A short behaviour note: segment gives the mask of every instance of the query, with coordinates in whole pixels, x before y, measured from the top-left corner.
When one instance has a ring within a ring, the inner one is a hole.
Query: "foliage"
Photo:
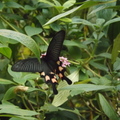
[[[64,120],[109,120],[118,120],[120,113],[120,99],[119,95],[120,87],[120,64],[119,66],[120,60],[119,55],[120,33],[119,26],[120,28],[119,5],[119,1],[111,0],[113,1],[105,0],[91,0],[87,1],[81,0],[67,0],[69,1],[61,0],[32,0],[28,1],[8,0],[1,0],[0,3],[0,72],[0,119],[19,120]],[[40,58],[40,53],[44,53],[46,50],[50,40],[57,31],[63,29],[66,31],[66,37],[61,55],[68,58],[71,65],[67,69],[67,74],[74,84],[69,85],[64,81],[59,81],[57,88],[59,92],[57,95],[53,95],[50,86],[46,85],[38,73],[29,73],[15,72],[11,71],[11,65],[20,59],[24,59],[29,57],[35,57]]]

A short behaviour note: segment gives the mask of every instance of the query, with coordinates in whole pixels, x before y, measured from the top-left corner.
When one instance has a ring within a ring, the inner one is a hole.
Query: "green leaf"
[[[0,78],[0,84],[15,84],[15,83],[9,80]]]
[[[106,58],[111,59],[111,54],[109,53],[102,53],[98,55],[98,56]]]
[[[75,24],[82,24],[90,26],[95,30],[94,25],[94,24],[84,19],[81,19],[77,17],[73,17],[72,19],[72,23]]]
[[[16,8],[22,8],[24,7],[19,4],[15,2],[11,1],[10,1],[5,3],[7,7]]]
[[[55,6],[56,5],[51,2],[46,0],[39,0],[39,2],[42,2],[47,4],[51,6]]]
[[[53,105],[55,106],[59,106],[66,102],[68,99],[69,94],[70,96],[69,91],[70,90],[65,90],[59,91],[59,89],[64,87],[69,85],[65,82],[67,81],[61,81],[59,84],[57,90],[58,88],[58,94],[56,95],[55,96],[52,102]]]
[[[104,64],[97,63],[93,61],[90,61],[90,65],[91,65],[100,70],[102,70],[108,72],[108,70],[107,66],[103,65]]]
[[[79,41],[78,43],[74,41],[65,40],[64,43],[64,45],[69,46],[76,46],[80,48],[84,48],[87,49],[87,46],[83,44],[82,45]]]
[[[114,62],[113,67],[113,68],[115,71],[120,70],[120,59],[119,58]]]
[[[110,90],[114,88],[114,86],[109,86],[101,85],[87,84],[75,84],[77,85],[72,85],[61,88],[61,90],[71,90],[71,93],[70,93],[72,96],[85,92],[95,91],[100,90],[106,89],[110,89]]]
[[[29,48],[36,56],[40,61],[40,51],[38,46],[32,38],[28,36],[21,33],[10,30],[1,29],[0,32],[0,36],[3,36],[7,38],[13,39],[19,42]]]
[[[12,87],[10,87],[5,94],[3,98],[3,101],[6,101],[11,99],[15,97],[16,96],[15,91],[16,86]]]
[[[103,25],[103,27],[105,27],[111,24],[112,23],[114,23],[120,21],[120,17],[116,18],[115,18],[111,20],[110,20]]]
[[[80,81],[79,80],[79,70],[74,71],[72,74],[71,74],[68,76],[67,77],[71,80],[72,80],[73,83],[76,82]]]
[[[26,25],[25,30],[27,34],[27,35],[31,36],[36,35],[42,32],[42,30],[43,29],[34,27],[28,26],[27,27]]]
[[[4,7],[4,5],[1,1],[0,4],[0,10],[1,12]]]
[[[74,113],[78,115],[80,115],[79,110],[76,109],[76,108],[73,110],[63,108],[59,107],[57,108],[62,111],[66,111]]]
[[[11,58],[11,56],[12,52],[10,48],[6,46],[0,44],[0,53],[7,57],[7,58]]]
[[[109,105],[108,100],[106,100],[104,96],[102,94],[98,94],[98,98],[99,98],[100,105],[105,114],[110,118],[108,119],[115,120],[119,120],[119,118],[117,114],[110,104]]]
[[[31,116],[38,115],[38,113],[34,111],[29,110],[25,110],[18,107],[12,104],[1,104],[0,107],[0,113],[11,114],[13,114],[17,116]]]
[[[44,106],[41,107],[41,110],[46,111],[52,112],[57,111],[58,111],[58,108],[55,106],[51,104],[45,103]]]
[[[80,6],[77,7],[72,9],[64,13],[62,13],[52,18],[45,24],[43,25],[45,26],[52,23],[57,20],[68,15],[72,13],[80,8]]]
[[[114,63],[120,51],[120,32],[115,39],[114,42],[112,52],[112,63]]]
[[[36,8],[29,5],[25,5],[24,8],[26,10],[35,10]]]
[[[7,66],[10,61],[10,60],[6,58],[4,59],[0,59],[0,69],[1,71]]]
[[[66,86],[70,86],[65,82],[67,81],[61,81],[58,86],[58,88],[57,88],[59,92],[58,93],[54,98],[52,104],[55,106],[59,106],[66,102],[68,100],[68,96],[70,95],[69,91],[70,93],[70,90],[61,90],[63,91],[59,90]],[[79,70],[74,71],[72,74],[71,74],[68,76],[67,77],[72,80],[72,83],[77,82],[79,78]]]
[[[66,1],[63,5],[64,9],[66,9],[72,6],[76,3],[76,0],[70,0]]]
[[[5,36],[0,36],[0,42],[5,45],[12,44],[17,44],[18,42],[18,41],[4,37]]]
[[[12,76],[14,81],[17,83],[22,84],[23,83],[22,79],[23,81],[23,76],[22,72],[15,72],[11,70],[11,66],[9,64],[8,69],[8,73]]]

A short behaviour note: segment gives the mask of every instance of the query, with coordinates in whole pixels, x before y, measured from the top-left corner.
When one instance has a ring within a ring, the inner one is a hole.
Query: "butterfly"
[[[36,58],[29,58],[22,60],[19,61],[14,64],[11,69],[12,71],[21,72],[39,72],[41,76],[42,77],[44,78],[46,83],[50,83],[52,85],[53,91],[54,94],[58,94],[58,92],[56,88],[56,86],[58,83],[56,75],[58,75],[59,78],[63,80],[67,80],[66,81],[68,84],[72,84],[72,81],[68,78],[64,74],[66,70],[65,67],[62,67],[62,63],[59,59],[60,54],[63,44],[63,43],[65,36],[65,32],[66,31],[62,30],[58,32],[57,32],[53,38],[52,39],[49,45],[47,50],[46,55],[45,55],[41,58],[41,62]]]

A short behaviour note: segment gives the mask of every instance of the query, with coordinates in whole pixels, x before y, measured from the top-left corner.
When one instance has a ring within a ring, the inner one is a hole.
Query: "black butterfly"
[[[58,84],[57,79],[55,74],[57,74],[58,75],[60,79],[65,80],[66,80],[68,84],[72,84],[72,81],[65,76],[64,73],[66,71],[64,67],[62,67],[62,63],[59,59],[60,52],[62,48],[63,43],[65,36],[65,31],[62,30],[56,33],[56,34],[51,41],[47,50],[47,52],[45,56],[41,58],[41,62],[36,58],[30,58],[22,60],[19,61],[14,64],[11,69],[14,71],[21,72],[39,72],[42,78],[43,77],[45,79],[46,83],[51,83],[52,85],[54,94],[57,94],[58,92],[56,88],[56,84]]]

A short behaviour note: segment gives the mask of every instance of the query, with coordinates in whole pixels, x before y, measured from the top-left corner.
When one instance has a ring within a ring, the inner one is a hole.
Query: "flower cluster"
[[[62,63],[62,67],[65,67],[70,65],[70,63],[67,58],[66,58],[62,56],[63,57],[59,57],[59,59]]]
[[[62,63],[62,67],[65,67],[70,65],[70,63],[67,58],[66,58],[62,56],[63,57],[59,57],[59,59]],[[46,56],[46,53],[43,54],[42,53],[40,58],[44,58],[42,57]]]

